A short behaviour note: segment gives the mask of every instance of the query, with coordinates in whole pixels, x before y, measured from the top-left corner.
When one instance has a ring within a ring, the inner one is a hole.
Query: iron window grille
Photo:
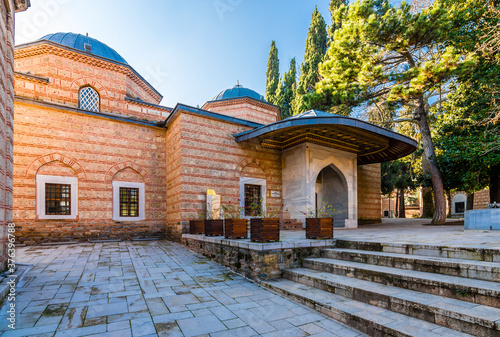
[[[119,187],[120,197],[120,217],[139,217],[139,188],[135,188]]]
[[[46,208],[46,215],[71,215],[71,185],[67,184],[51,184],[47,183],[45,186],[45,196],[46,200],[45,204]]]
[[[245,216],[253,216],[261,214],[261,185],[244,184],[245,195],[244,193],[245,199]]]
[[[87,86],[88,87],[81,88],[79,94],[79,108],[85,110],[97,112],[99,112],[99,96],[98,92],[91,87]]]

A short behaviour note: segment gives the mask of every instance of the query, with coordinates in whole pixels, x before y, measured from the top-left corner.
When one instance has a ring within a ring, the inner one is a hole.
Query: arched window
[[[79,95],[79,108],[85,110],[97,112],[99,112],[100,99],[99,96],[98,92],[96,90],[89,86],[85,86],[85,87],[80,88]]]

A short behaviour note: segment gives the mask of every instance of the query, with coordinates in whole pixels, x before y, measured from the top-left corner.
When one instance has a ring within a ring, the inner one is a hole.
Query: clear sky
[[[281,74],[288,69],[290,58],[296,57],[299,65],[303,60],[306,37],[312,13],[316,5],[329,25],[331,20],[328,8],[329,0],[139,0],[32,0],[30,10],[16,14],[16,45],[33,41],[47,34],[58,32],[86,33],[113,48],[137,71],[151,83],[164,96],[161,105],[172,106],[179,102],[195,106],[210,100],[221,91],[235,85],[237,80],[244,86],[265,94],[265,75],[270,44],[272,40],[276,41],[279,52]]]

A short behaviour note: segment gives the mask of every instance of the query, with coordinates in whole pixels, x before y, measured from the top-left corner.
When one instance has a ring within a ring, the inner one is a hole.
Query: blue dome
[[[244,97],[248,97],[263,101],[265,102],[265,98],[261,95],[255,91],[244,87],[238,84],[232,88],[221,91],[218,95],[213,98],[213,102],[214,101],[229,99],[240,98]]]
[[[120,56],[116,51],[105,44],[97,40],[84,35],[72,33],[60,33],[49,34],[38,40],[47,40],[59,44],[82,51],[87,52],[85,48],[85,44],[90,45],[90,53],[95,55],[115,61],[121,63],[128,64],[123,57]]]

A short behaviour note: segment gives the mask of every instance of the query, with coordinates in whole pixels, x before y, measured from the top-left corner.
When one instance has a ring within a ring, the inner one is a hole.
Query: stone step
[[[304,268],[284,269],[283,278],[348,298],[423,320],[477,336],[492,337],[500,337],[500,309],[471,303],[436,295],[428,294],[372,282]]]
[[[472,335],[453,330],[436,324],[421,320],[401,314],[379,307],[364,303],[305,285],[284,279],[276,279],[278,280],[265,281],[261,284],[314,309],[328,316],[371,336],[389,336],[400,337],[407,336],[430,337],[463,337]]]
[[[462,259],[500,263],[500,249],[484,248],[479,246],[475,247],[440,246],[420,244],[396,243],[391,243],[364,241],[354,241],[337,239],[336,248],[343,248],[360,250],[371,251],[417,255],[455,259]]]
[[[435,273],[454,276],[490,281],[500,282],[500,263],[434,257],[427,257],[415,255],[379,252],[336,248],[334,249],[323,249],[321,255],[322,257],[362,263],[404,269]]]
[[[325,258],[309,258],[304,260],[303,267],[330,273],[394,286],[411,290],[453,298],[469,302],[500,308],[500,283],[488,281],[464,278],[453,276],[387,267]]]

